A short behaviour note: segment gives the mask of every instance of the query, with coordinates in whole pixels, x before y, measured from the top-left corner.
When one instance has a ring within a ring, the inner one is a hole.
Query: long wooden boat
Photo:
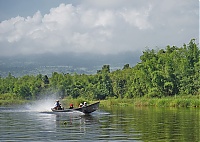
[[[66,109],[56,110],[52,108],[51,110],[54,112],[66,112],[79,111],[84,113],[87,114],[91,113],[97,110],[98,110],[100,102],[98,102],[85,106],[78,108],[70,109]]]

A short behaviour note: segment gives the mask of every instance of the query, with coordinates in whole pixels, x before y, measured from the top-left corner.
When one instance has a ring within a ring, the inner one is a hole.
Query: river
[[[199,131],[200,129],[199,125],[200,121],[199,116],[199,108],[168,108],[134,107],[124,107],[100,108],[98,111],[94,112],[90,115],[85,115],[79,112],[72,112],[57,114],[47,111],[30,110],[25,107],[17,106],[19,107],[0,107],[0,142],[15,141],[23,142],[40,141],[53,141],[61,142],[68,141],[75,142],[73,141],[90,142],[96,141],[105,142],[150,142],[148,141],[157,142],[157,141],[161,142],[165,141],[170,142],[196,142],[200,141]]]

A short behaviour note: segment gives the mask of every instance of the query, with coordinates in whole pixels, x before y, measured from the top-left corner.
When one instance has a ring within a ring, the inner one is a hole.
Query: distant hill
[[[140,57],[139,59],[141,53],[137,52],[133,53],[134,52],[127,52],[125,53],[108,55],[86,54],[88,53],[83,54],[67,53],[59,54],[55,54],[49,53],[51,54],[29,55],[23,55],[11,57],[0,57],[0,76],[3,77],[7,76],[9,72],[10,73],[15,76],[22,76],[28,74],[30,75],[43,74],[51,75],[53,71],[54,72],[73,73],[75,72],[79,74],[93,74],[105,64],[109,64],[111,68],[111,70],[121,69],[125,64],[130,64],[130,66],[134,66],[136,63],[140,61]]]

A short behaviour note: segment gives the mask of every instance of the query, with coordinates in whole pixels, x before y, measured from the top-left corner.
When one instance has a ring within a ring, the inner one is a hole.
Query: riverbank
[[[5,94],[1,94],[0,97],[0,106],[4,106],[19,105],[24,104],[30,102],[30,101],[22,99],[18,97],[14,94],[11,94],[7,93]]]
[[[0,100],[0,106],[8,106],[19,105],[24,104],[29,102],[31,101],[23,100]]]
[[[200,101],[199,97],[195,96],[184,96],[182,97],[174,97],[156,98],[144,98],[126,99],[113,99],[113,98],[106,100],[102,100],[101,103],[102,106],[136,106],[146,106],[163,107],[195,107],[200,107]]]
[[[173,97],[155,98],[144,98],[124,99],[109,98],[105,100],[100,100],[100,107],[104,107],[121,106],[121,107],[126,106],[144,106],[149,107],[147,106],[160,107],[186,107],[199,108],[200,106],[200,100],[199,96],[181,96],[177,97]],[[8,94],[2,94],[4,95],[0,95],[0,106],[18,105],[27,103],[31,101],[32,100],[25,100],[21,99],[14,95]],[[76,107],[81,103],[85,102],[85,101],[89,104],[90,104],[95,102],[99,100],[94,101],[83,99],[85,98],[80,98],[74,99],[70,97],[67,97],[61,100],[61,102],[63,107],[67,108],[71,103],[75,105],[73,106]]]
[[[127,106],[144,106],[149,107],[147,106],[160,107],[186,107],[199,108],[200,106],[200,101],[199,96],[183,96],[181,97],[174,97],[156,98],[143,98],[125,99],[121,99],[111,98],[104,100],[100,100],[100,107],[107,107],[122,106],[120,107]],[[62,100],[63,105],[65,106],[69,106],[70,103],[73,103],[75,107],[84,102],[85,101],[89,104],[96,102],[94,101],[86,100],[83,98],[74,99],[70,98],[66,98]]]

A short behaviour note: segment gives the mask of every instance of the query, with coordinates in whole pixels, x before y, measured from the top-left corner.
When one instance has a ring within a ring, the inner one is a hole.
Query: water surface
[[[186,109],[164,108],[146,108],[124,107],[119,108],[115,107],[107,109],[101,109],[89,115],[85,115],[79,112],[57,113],[53,113],[49,111],[42,112],[33,110],[10,107],[0,107],[0,141],[60,141],[58,142],[67,141],[100,141],[104,142],[110,141],[123,142],[128,141],[126,142],[159,141],[175,141],[196,142],[200,141],[199,136],[199,109]]]

